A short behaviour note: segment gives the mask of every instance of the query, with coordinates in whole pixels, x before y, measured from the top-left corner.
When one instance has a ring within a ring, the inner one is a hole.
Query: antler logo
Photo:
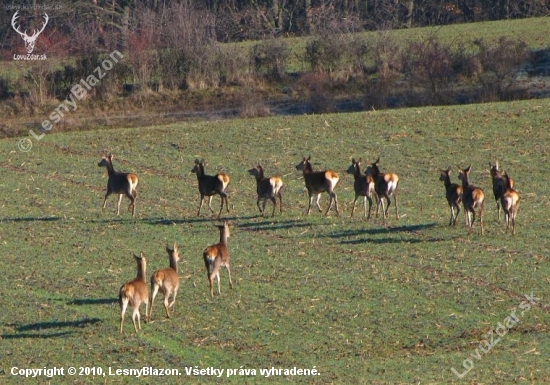
[[[16,20],[19,16],[18,15],[18,11],[16,11],[12,18],[11,24],[13,28],[23,39],[25,43],[25,48],[29,54],[33,52],[36,40],[41,33],[42,33],[46,26],[48,22],[49,18],[47,14],[44,14],[44,23],[41,29],[38,32],[35,28],[32,36],[28,36],[26,33],[27,30],[21,32],[16,24]]]

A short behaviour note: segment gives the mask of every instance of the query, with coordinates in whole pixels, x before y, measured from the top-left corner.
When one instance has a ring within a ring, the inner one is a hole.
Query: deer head
[[[39,31],[35,29],[32,36],[26,35],[26,29],[23,33],[19,30],[19,26],[16,25],[16,21],[18,17],[18,11],[16,11],[11,20],[11,24],[13,28],[23,39],[25,43],[25,48],[29,54],[33,52],[36,40],[41,33],[42,33],[46,26],[48,22],[49,18],[47,14],[44,14],[44,23],[42,27]]]

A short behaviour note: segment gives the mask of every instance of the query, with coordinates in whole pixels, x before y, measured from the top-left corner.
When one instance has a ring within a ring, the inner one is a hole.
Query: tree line
[[[3,2],[3,9],[0,13],[0,40],[4,48],[12,43],[13,34],[9,33],[11,18],[16,9],[26,9],[34,18],[36,23],[40,23],[40,12],[48,12],[57,29],[71,39],[73,34],[84,33],[92,39],[88,41],[92,44],[107,45],[113,38],[123,49],[131,32],[147,33],[150,29],[173,22],[171,13],[176,6],[192,9],[201,17],[195,21],[204,24],[213,38],[220,42],[240,41],[279,36],[303,36],[317,33],[328,28],[338,29],[340,33],[367,30],[394,29],[482,21],[550,15],[550,3],[545,0],[392,0],[156,0],[58,0],[52,4],[28,0],[8,0]],[[85,31],[78,32],[84,25]],[[173,28],[181,28],[180,23]]]

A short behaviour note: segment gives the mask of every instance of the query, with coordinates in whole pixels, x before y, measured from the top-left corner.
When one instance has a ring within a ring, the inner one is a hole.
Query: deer
[[[446,198],[449,205],[451,211],[451,215],[449,223],[449,226],[455,226],[460,210],[460,206],[462,202],[463,190],[462,186],[452,183],[450,176],[451,167],[450,166],[445,170],[441,169],[440,171],[441,173],[439,179],[440,181],[444,182],[445,189],[446,193]],[[456,207],[456,216],[454,211]]]
[[[283,186],[283,180],[279,177],[265,177],[262,165],[261,165],[259,161],[257,165],[248,170],[249,174],[255,177],[257,185],[257,206],[263,217],[265,213],[266,204],[268,199],[272,201],[273,205],[272,217],[275,217],[276,201],[277,196],[279,199],[280,214],[283,212],[281,190]],[[261,200],[263,200],[263,207],[259,205]]]
[[[164,305],[167,318],[171,318],[170,313],[170,307],[174,312],[174,309],[177,292],[179,288],[179,280],[177,264],[180,259],[177,246],[175,243],[171,249],[167,244],[166,249],[169,259],[169,263],[170,267],[155,271],[151,277],[151,293],[149,309],[149,313],[146,320],[150,321],[153,311],[154,300],[159,290],[161,291],[164,296]],[[172,302],[168,302],[171,295],[172,297]]]
[[[399,219],[398,208],[397,190],[399,181],[398,175],[394,173],[381,173],[379,168],[380,158],[378,158],[370,167],[366,172],[367,175],[371,175],[374,181],[376,196],[377,194],[377,208],[376,215],[378,218],[380,206],[382,209],[384,222],[385,224],[391,202],[390,197],[394,195],[396,214],[396,219]],[[387,206],[385,209],[383,198],[387,199]]]
[[[492,178],[493,191],[496,203],[498,215],[498,221],[501,217],[501,208],[500,203],[503,195],[506,189],[506,182],[501,174],[500,175],[498,160],[494,165],[489,161],[490,170],[490,174]],[[509,179],[511,186],[512,189],[514,185],[514,180],[510,177]]]
[[[362,161],[361,157],[357,162],[353,157],[351,160],[351,164],[346,171],[348,174],[352,174],[354,177],[354,186],[355,196],[352,207],[351,216],[353,218],[356,202],[361,195],[363,198],[364,216],[369,220],[371,216],[372,202],[372,198],[375,193],[375,187],[374,180],[372,175],[366,175],[362,174],[360,167]],[[367,214],[367,199],[368,201],[369,205],[368,216]]]
[[[42,28],[40,30],[34,29],[34,33],[30,36],[26,34],[27,30],[22,33],[16,23],[18,18],[19,18],[18,11],[16,11],[11,20],[11,24],[13,28],[23,39],[25,44],[25,48],[27,53],[31,54],[33,52],[37,38],[44,30],[49,21],[49,17],[45,12],[44,16],[44,20]]]
[[[107,199],[111,194],[119,194],[117,210],[117,216],[120,215],[120,207],[123,195],[124,195],[130,200],[130,204],[127,210],[132,212],[132,216],[135,217],[135,202],[137,195],[138,176],[133,173],[126,173],[115,171],[112,163],[113,157],[112,152],[110,154],[102,158],[98,165],[100,167],[106,167],[108,175],[107,190],[104,199],[102,210],[105,210]]]
[[[483,222],[484,200],[485,196],[482,189],[471,184],[469,177],[471,170],[471,165],[464,169],[460,169],[458,178],[462,181],[463,196],[462,200],[466,218],[466,224],[470,233],[471,233],[475,219],[476,214],[475,212],[476,208],[479,209],[479,219],[482,236],[484,233]]]
[[[218,295],[221,295],[220,286],[220,269],[222,266],[226,268],[228,273],[230,286],[231,290],[233,287],[230,270],[229,252],[228,245],[228,238],[230,237],[229,222],[225,220],[222,225],[216,225],[220,232],[220,239],[219,243],[211,245],[205,248],[203,252],[203,256],[210,288],[210,292],[212,299],[214,296],[214,278],[217,278],[218,291]]]
[[[505,182],[505,190],[501,198],[501,203],[503,210],[505,214],[506,228],[506,234],[509,230],[510,220],[512,224],[512,235],[515,235],[515,221],[517,213],[519,208],[520,198],[518,191],[513,188],[513,182],[511,178],[510,179],[506,172],[502,175]]]
[[[220,195],[221,201],[221,206],[218,215],[219,219],[225,203],[227,212],[229,212],[228,199],[227,194],[225,191],[230,182],[230,177],[224,173],[219,173],[214,176],[205,174],[205,168],[206,164],[204,160],[196,159],[193,169],[190,171],[197,175],[199,194],[200,192],[200,203],[197,216],[200,216],[201,209],[203,205],[204,198],[208,196],[208,205],[212,213],[215,213],[211,205],[212,196],[216,195]]]
[[[303,157],[303,159],[296,167],[297,170],[302,171],[309,198],[309,202],[307,211],[307,215],[309,215],[311,210],[311,205],[315,194],[316,197],[316,204],[319,212],[322,212],[319,202],[321,193],[326,192],[330,195],[330,200],[329,205],[325,213],[326,217],[334,202],[337,215],[339,215],[337,196],[334,190],[340,179],[339,175],[334,171],[330,170],[320,171],[313,171],[313,169],[310,162],[311,156],[307,158]]]
[[[120,334],[124,334],[123,329],[124,317],[128,304],[131,304],[133,308],[132,320],[136,333],[138,333],[138,329],[141,329],[139,308],[142,303],[145,303],[146,309],[145,315],[148,315],[148,290],[145,276],[146,274],[146,265],[147,261],[142,251],[140,256],[134,255],[134,257],[137,263],[137,278],[122,285],[119,291],[119,302],[121,309]]]

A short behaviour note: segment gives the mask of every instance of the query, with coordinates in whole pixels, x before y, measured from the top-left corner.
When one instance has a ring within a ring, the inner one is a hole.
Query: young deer
[[[396,219],[399,219],[398,208],[397,190],[399,181],[398,175],[394,173],[381,173],[379,168],[380,158],[378,158],[375,162],[371,164],[370,170],[367,170],[367,174],[370,174],[374,180],[376,194],[378,198],[376,216],[378,216],[380,207],[382,207],[384,222],[385,223],[391,203],[390,196],[394,195],[396,214]],[[386,198],[388,207],[384,208],[383,198]]]
[[[490,173],[492,178],[493,191],[496,203],[498,215],[498,220],[500,220],[501,214],[501,209],[500,202],[504,193],[506,190],[506,182],[504,178],[500,173],[499,169],[498,160],[494,165],[489,162],[490,169]],[[514,185],[513,179],[509,178],[511,187],[512,189]]]
[[[208,175],[205,174],[205,161],[203,160],[196,159],[193,169],[191,171],[197,175],[198,187],[200,194],[200,203],[197,215],[200,216],[201,209],[203,205],[204,198],[208,196],[208,205],[212,213],[214,213],[211,204],[212,196],[218,194],[221,198],[221,206],[217,217],[219,218],[225,204],[228,213],[229,212],[228,199],[225,190],[230,182],[230,178],[227,174],[219,173],[214,176]]]
[[[171,318],[169,310],[171,307],[174,311],[174,308],[177,292],[179,288],[179,280],[177,264],[180,259],[177,246],[174,242],[174,246],[171,250],[167,245],[166,250],[168,254],[170,267],[155,271],[151,277],[151,295],[149,309],[149,313],[147,319],[150,321],[153,309],[154,300],[159,290],[159,288],[164,296],[164,305],[167,318]],[[172,296],[172,302],[169,303],[169,297]]]
[[[334,190],[340,179],[338,174],[332,170],[318,171],[314,172],[310,163],[311,155],[307,158],[304,158],[296,167],[296,169],[303,172],[306,187],[308,192],[309,200],[307,214],[309,216],[314,195],[317,197],[316,204],[320,212],[322,212],[319,202],[321,193],[326,192],[330,195],[330,202],[325,215],[327,215],[334,201],[337,214],[339,215],[337,196]]]
[[[223,225],[217,225],[220,231],[220,239],[219,243],[208,246],[203,253],[203,257],[207,273],[207,277],[209,281],[211,297],[213,298],[213,288],[214,278],[217,278],[218,290],[218,294],[221,295],[220,286],[220,277],[219,273],[222,266],[226,268],[229,276],[230,288],[233,288],[231,277],[230,268],[228,244],[227,240],[230,236],[229,225],[228,221],[224,221]]]
[[[272,201],[273,205],[272,218],[275,214],[276,202],[276,197],[280,198],[279,199],[280,212],[283,213],[281,190],[283,186],[283,180],[279,177],[272,177],[268,178],[264,176],[264,170],[259,162],[258,165],[248,170],[249,174],[255,177],[257,184],[257,206],[262,216],[265,214],[265,209],[268,198]],[[263,209],[260,205],[260,202],[263,198]]]
[[[148,292],[145,275],[146,275],[146,259],[142,251],[139,257],[135,255],[134,256],[137,263],[137,277],[133,280],[126,283],[119,289],[119,302],[121,309],[120,334],[123,333],[124,316],[129,302],[133,308],[132,320],[136,333],[141,329],[139,308],[142,303],[145,303],[146,309],[146,318],[147,320],[148,306]]]
[[[505,181],[505,190],[501,198],[501,204],[505,214],[506,228],[506,233],[508,232],[510,219],[512,223],[512,234],[515,235],[515,219],[519,208],[520,198],[519,193],[513,188],[513,184],[512,179],[508,177],[506,171],[503,176]]]
[[[451,211],[451,215],[450,219],[449,226],[456,225],[456,220],[459,214],[460,210],[460,205],[462,202],[463,188],[457,184],[451,183],[450,174],[451,168],[450,166],[445,170],[440,170],[441,174],[440,175],[439,180],[444,182],[446,193],[446,197]],[[456,216],[454,211],[456,207]]]
[[[98,165],[100,167],[107,167],[108,176],[107,191],[105,195],[102,209],[105,210],[107,198],[112,194],[119,194],[119,197],[117,209],[117,215],[120,215],[120,207],[123,195],[125,195],[131,202],[127,209],[132,212],[132,216],[135,216],[135,202],[137,195],[138,175],[131,173],[126,173],[115,171],[112,163],[113,155],[109,154],[108,156],[102,158]]]
[[[484,197],[484,193],[482,189],[470,184],[469,175],[471,171],[471,165],[467,168],[459,171],[459,178],[462,182],[463,194],[462,200],[465,212],[466,219],[466,223],[471,233],[475,219],[475,209],[479,208],[479,218],[482,236],[484,232],[483,223]],[[469,215],[472,214],[472,217]]]
[[[355,196],[352,207],[351,217],[353,217],[356,203],[357,200],[361,195],[363,198],[364,216],[370,219],[372,206],[372,197],[375,193],[374,180],[371,175],[365,175],[361,173],[360,166],[362,162],[362,158],[356,161],[353,157],[352,159],[352,163],[346,171],[348,174],[352,174],[354,177],[354,186]],[[368,217],[367,214],[367,199],[369,204]]]

